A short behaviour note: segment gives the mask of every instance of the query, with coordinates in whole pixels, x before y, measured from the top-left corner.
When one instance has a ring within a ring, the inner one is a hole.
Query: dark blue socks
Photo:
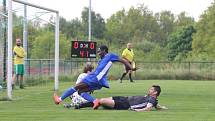
[[[87,101],[92,102],[96,99],[90,95],[91,94],[84,92],[86,93],[81,93],[81,95],[80,96],[87,100]]]

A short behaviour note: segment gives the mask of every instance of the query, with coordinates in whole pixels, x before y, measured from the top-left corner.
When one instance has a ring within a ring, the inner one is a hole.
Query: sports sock
[[[61,97],[61,100],[63,100],[74,93],[75,92],[77,91],[72,87],[70,88],[63,93]]]
[[[130,82],[133,82],[133,80],[131,76],[131,73],[129,73],[129,76]]]
[[[83,103],[78,106],[78,108],[93,107],[94,103],[93,105],[93,102],[85,102],[87,103]]]
[[[12,89],[15,89],[15,84],[12,84]]]
[[[87,101],[92,102],[96,99],[90,95],[91,94],[84,92],[86,93],[81,93],[81,95],[80,96],[87,100]]]
[[[123,73],[120,79],[121,80],[124,78],[127,73]]]

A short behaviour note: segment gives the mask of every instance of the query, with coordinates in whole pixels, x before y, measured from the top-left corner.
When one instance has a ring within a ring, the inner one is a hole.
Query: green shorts
[[[15,64],[14,67],[14,72],[15,74],[24,75],[24,64]]]

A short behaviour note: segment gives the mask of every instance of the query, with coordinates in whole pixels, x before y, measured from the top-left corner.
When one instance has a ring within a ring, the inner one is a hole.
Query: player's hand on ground
[[[137,109],[134,109],[130,108],[129,110],[133,111],[137,111]]]
[[[168,108],[165,106],[161,106],[162,111],[163,110],[167,110]]]
[[[139,112],[143,110],[140,109],[129,109],[136,112]]]
[[[129,108],[129,110],[134,111],[135,111],[135,109]]]
[[[155,109],[160,110],[165,110],[169,109],[165,106],[157,105],[159,106]]]

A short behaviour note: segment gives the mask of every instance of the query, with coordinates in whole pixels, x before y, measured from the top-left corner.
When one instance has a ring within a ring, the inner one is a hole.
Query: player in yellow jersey
[[[122,53],[122,58],[123,58],[129,62],[130,64],[134,66],[135,65],[134,62],[134,53],[132,48],[132,44],[131,43],[127,43],[127,48],[124,49]],[[129,70],[131,69],[126,66],[125,67],[125,71],[122,75],[120,79],[120,83],[122,83],[122,79],[126,76],[127,73],[129,73],[129,76],[130,82],[134,82],[131,75],[132,75],[132,70]]]
[[[16,81],[19,81],[19,85],[22,90],[24,88],[23,83],[24,67],[24,63],[25,51],[23,47],[21,46],[22,42],[21,39],[17,38],[19,39],[16,39],[16,45],[13,50],[14,58],[14,70],[13,81],[12,86],[14,89],[15,81],[16,78]]]

